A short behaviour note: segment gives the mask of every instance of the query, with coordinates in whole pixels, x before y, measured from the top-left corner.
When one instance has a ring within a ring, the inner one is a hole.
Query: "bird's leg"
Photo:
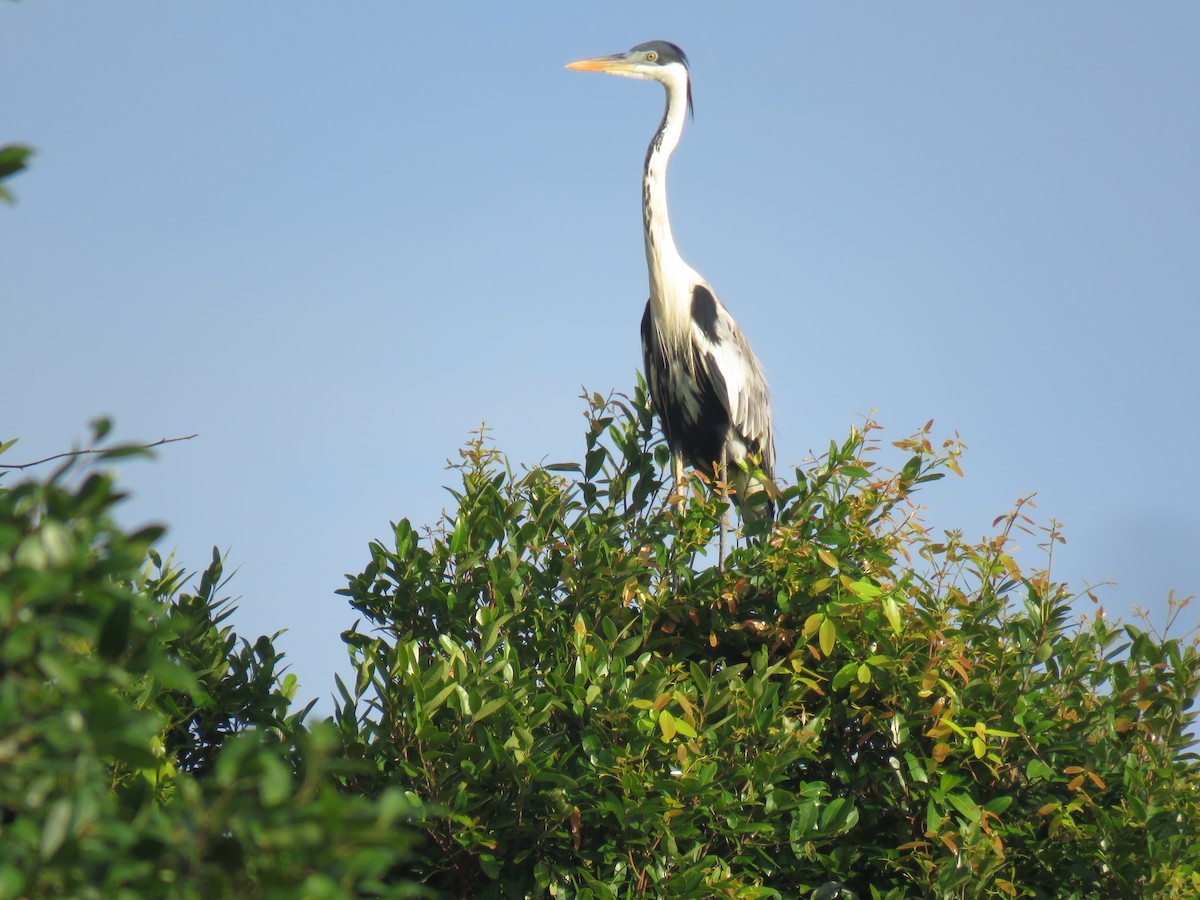
[[[727,448],[723,447],[721,456],[718,483],[720,498],[727,502],[726,509],[722,512],[719,533],[719,552],[718,569],[723,572],[726,550],[728,519],[728,453]]]
[[[673,495],[669,500],[673,513],[678,514],[681,510],[685,495],[686,484],[685,477],[685,466],[682,453],[672,453],[671,457],[674,483]],[[671,573],[671,593],[678,596],[680,575],[676,570]]]

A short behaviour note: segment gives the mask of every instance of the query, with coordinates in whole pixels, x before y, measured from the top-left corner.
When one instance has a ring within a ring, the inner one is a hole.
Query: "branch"
[[[144,451],[166,444],[190,440],[198,436],[198,432],[191,435],[165,438],[149,444],[133,447],[91,448],[60,453],[38,460],[21,464],[0,464],[0,469],[22,470],[59,459],[94,454],[108,454],[124,451]]]

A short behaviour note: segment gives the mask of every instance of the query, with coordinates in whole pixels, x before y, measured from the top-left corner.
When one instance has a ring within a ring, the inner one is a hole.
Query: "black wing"
[[[729,432],[730,419],[727,406],[722,397],[723,387],[713,382],[711,363],[701,357],[702,348],[693,340],[678,350],[668,347],[660,340],[651,306],[648,301],[643,317],[641,330],[644,367],[652,401],[671,452],[681,454],[688,465],[708,471],[719,461]]]
[[[725,412],[726,420],[732,429],[730,452],[731,460],[739,460],[747,453],[759,456],[759,464],[764,474],[773,478],[775,455],[768,388],[759,362],[745,336],[727,309],[706,285],[698,284],[693,289],[692,307],[693,341],[699,350],[697,354]]]

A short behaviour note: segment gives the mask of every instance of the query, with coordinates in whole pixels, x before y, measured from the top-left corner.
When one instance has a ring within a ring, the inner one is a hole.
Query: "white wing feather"
[[[703,351],[700,355],[719,396],[728,412],[732,429],[743,444],[757,443],[762,456],[761,467],[768,476],[774,475],[774,446],[769,407],[769,394],[761,366],[749,344],[724,305],[717,299],[716,341],[710,340],[699,326],[693,325],[693,339]]]

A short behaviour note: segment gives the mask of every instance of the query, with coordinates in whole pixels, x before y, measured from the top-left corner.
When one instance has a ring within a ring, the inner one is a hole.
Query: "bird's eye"
[[[652,62],[657,61],[658,55],[656,51],[649,51],[646,55],[647,61]]]

